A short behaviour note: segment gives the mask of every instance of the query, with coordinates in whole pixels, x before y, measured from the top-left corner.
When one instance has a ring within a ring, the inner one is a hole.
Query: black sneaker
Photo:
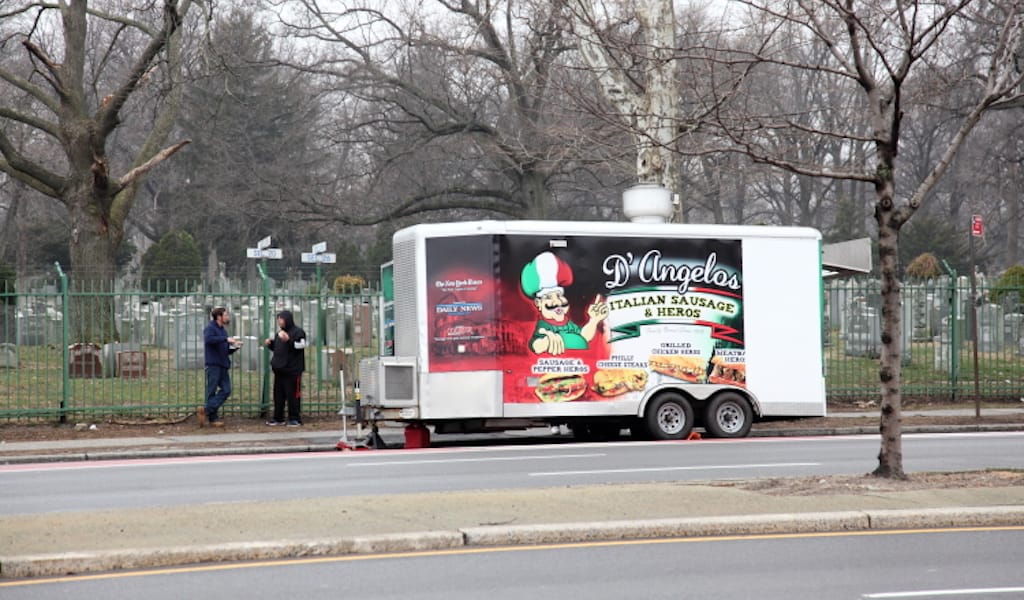
[[[302,425],[301,421],[295,420],[290,420],[287,425],[287,426],[292,427],[298,427]]]
[[[280,426],[285,424],[284,422],[275,420],[268,420],[270,421],[266,421],[265,425],[270,426]]]

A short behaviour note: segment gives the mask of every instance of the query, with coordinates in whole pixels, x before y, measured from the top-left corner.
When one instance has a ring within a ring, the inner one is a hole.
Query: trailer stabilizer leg
[[[370,431],[364,439],[355,443],[349,443],[345,436],[336,443],[337,450],[364,450],[387,449],[387,445],[379,433],[379,430],[375,421]]]
[[[387,445],[379,433],[377,423],[373,421],[370,433],[367,436],[363,443],[368,449],[387,449]]]

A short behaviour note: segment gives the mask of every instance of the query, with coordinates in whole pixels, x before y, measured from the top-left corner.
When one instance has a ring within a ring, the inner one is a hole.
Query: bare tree
[[[3,53],[20,46],[28,54],[31,67],[24,71],[0,67],[0,98],[30,100],[27,108],[4,99],[0,103],[0,170],[44,195],[58,199],[69,212],[71,231],[70,249],[73,284],[99,291],[108,290],[115,277],[115,252],[123,237],[125,221],[144,176],[186,144],[187,140],[164,146],[180,106],[180,89],[176,82],[182,22],[192,5],[192,0],[162,0],[147,11],[108,2],[105,6],[122,12],[108,12],[90,6],[86,0],[56,3],[25,1],[3,3],[0,18],[9,34],[3,41]],[[144,97],[156,103],[149,128],[148,138],[129,157],[111,156],[108,145],[125,118],[140,116],[131,102]],[[77,340],[108,341],[116,336],[111,316],[112,304],[100,302],[78,308],[78,317],[71,320]],[[32,147],[19,147],[12,141],[11,128],[31,129],[42,142]],[[165,87],[154,92],[145,88],[159,84]]]
[[[347,148],[337,197],[349,200],[327,204],[309,202],[309,215],[329,215],[349,223],[372,224],[443,210],[450,215],[482,214],[542,218],[552,215],[553,188],[569,173],[590,160],[574,127],[575,118],[559,97],[559,57],[566,53],[564,1],[495,2],[475,0],[441,0],[379,4],[363,2],[330,3],[314,0],[285,0],[269,2],[277,8],[286,35],[317,50],[319,56],[287,62],[337,91],[339,119],[330,134]]]
[[[1021,76],[1014,68],[1014,56],[1019,50],[1024,29],[1024,9],[1017,3],[975,2],[968,0],[941,2],[897,2],[842,0],[796,0],[789,2],[736,0],[779,26],[775,35],[765,41],[764,49],[747,57],[756,68],[791,69],[827,74],[838,87],[860,90],[860,119],[830,127],[815,112],[760,114],[718,112],[718,124],[733,149],[758,161],[811,177],[858,181],[874,186],[874,217],[877,224],[882,301],[882,353],[879,370],[881,393],[881,446],[876,476],[904,478],[901,437],[901,317],[898,255],[900,230],[917,211],[950,165],[967,137],[988,110],[1019,95]],[[897,193],[896,176],[902,126],[910,104],[922,109],[928,98],[911,96],[912,92],[942,96],[944,89],[913,87],[914,79],[939,70],[971,92],[969,101],[959,107],[953,134],[935,157],[926,175],[911,184],[910,193]],[[837,141],[836,148],[853,156],[854,148],[869,143],[873,153],[865,163],[844,168],[802,160],[799,147],[825,138]],[[828,50],[818,62],[794,60],[790,47],[812,45]],[[767,145],[763,133],[785,130],[795,135],[793,145],[780,149]],[[963,33],[970,28],[986,28],[990,42],[973,48],[963,43]]]
[[[592,0],[572,0],[580,51],[600,85],[604,96],[617,117],[632,135],[636,149],[636,177],[640,183],[655,183],[671,190],[678,190],[678,172],[674,147],[681,121],[679,93],[678,61],[673,60],[676,49],[676,21],[671,0],[645,0],[636,4],[634,13],[621,16],[609,14],[607,5],[600,6],[604,13],[600,16]],[[637,21],[635,28],[626,24],[634,15]]]

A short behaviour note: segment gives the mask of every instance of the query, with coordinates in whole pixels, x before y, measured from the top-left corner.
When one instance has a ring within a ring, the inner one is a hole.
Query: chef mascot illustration
[[[587,308],[588,321],[581,327],[569,319],[569,304],[563,289],[573,283],[573,275],[570,266],[550,252],[545,252],[538,255],[523,268],[521,275],[521,288],[524,294],[533,301],[540,315],[529,344],[530,349],[537,354],[561,355],[568,350],[585,350],[596,333],[599,323],[608,317],[609,311],[608,305],[598,295]]]

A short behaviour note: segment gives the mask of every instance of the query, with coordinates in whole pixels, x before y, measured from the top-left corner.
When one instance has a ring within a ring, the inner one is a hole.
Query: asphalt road
[[[460,490],[518,489],[607,483],[684,481],[865,473],[877,466],[878,436],[849,436],[845,437],[752,439],[695,443],[641,443],[588,444],[358,453],[294,454],[0,466],[0,515],[35,514],[80,510],[193,505],[218,502],[263,501]],[[1023,432],[1000,433],[904,435],[904,466],[907,471],[950,471],[996,467],[1024,469]]]
[[[892,532],[706,538],[472,549],[391,555],[328,557],[257,563],[241,563],[0,583],[0,594],[5,600],[79,598],[215,599],[244,597],[248,600],[293,598],[333,600],[357,595],[382,600],[520,600],[524,598],[585,598],[592,600],[631,598],[744,600],[899,599],[995,599],[1024,597],[1024,575],[1019,567],[1024,546],[1023,528],[964,531]]]

